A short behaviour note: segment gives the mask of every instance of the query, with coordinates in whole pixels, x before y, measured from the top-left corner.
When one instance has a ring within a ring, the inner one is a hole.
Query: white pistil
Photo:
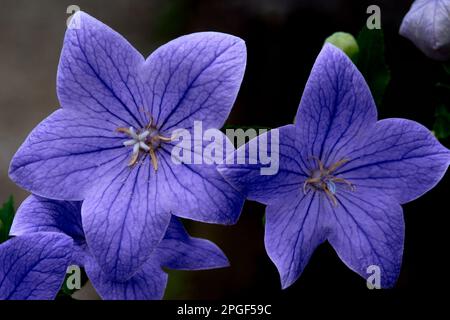
[[[150,147],[143,142],[140,142],[139,144],[140,148],[148,152],[150,149]]]
[[[132,127],[127,128],[123,127],[117,128],[116,131],[127,135],[130,139],[123,142],[124,146],[133,148],[132,156],[128,166],[134,166],[138,161],[142,150],[144,154],[149,154],[154,170],[157,171],[158,169],[158,164],[156,155],[155,150],[158,148],[161,141],[166,142],[170,142],[171,138],[160,136],[156,130],[157,129],[152,126],[153,120],[149,125],[145,127],[145,130],[141,132],[137,131]]]
[[[146,138],[150,135],[150,131],[146,130],[143,132],[139,134],[137,134],[134,128],[130,127],[128,130],[128,134],[132,139],[123,142],[123,145],[127,147],[133,147],[133,155],[132,159],[137,159],[137,155],[138,156],[141,149],[146,152],[149,152],[150,148],[146,143]]]
[[[150,131],[147,130],[138,135],[139,140],[143,141],[150,135]]]

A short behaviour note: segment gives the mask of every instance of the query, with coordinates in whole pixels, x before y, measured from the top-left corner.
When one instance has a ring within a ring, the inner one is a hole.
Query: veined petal
[[[147,105],[159,129],[168,132],[176,128],[190,129],[195,121],[203,121],[203,128],[221,128],[227,118],[235,100],[242,80],[246,63],[246,47],[242,39],[226,34],[214,32],[201,32],[180,37],[158,48],[146,61],[143,73],[145,77]]]
[[[244,201],[243,196],[223,179],[223,178],[217,171],[215,165],[169,165],[170,158],[167,156],[159,158],[166,162],[159,170],[158,175],[161,175],[165,182],[158,183],[159,192],[164,193],[166,198],[165,207],[167,211],[177,216],[207,223],[230,224],[234,224],[238,220]],[[181,204],[178,199],[183,199]]]
[[[366,279],[373,273],[372,268],[378,268],[380,277],[381,287],[390,287],[394,286],[400,272],[403,252],[404,234],[404,223],[402,209],[395,199],[391,198],[380,190],[359,187],[356,192],[342,191],[338,198],[338,206],[334,208],[329,218],[331,231],[328,240],[344,263],[350,268]]]
[[[311,168],[316,165],[316,161],[313,157],[320,158],[326,167],[345,157],[345,149],[348,143],[353,141],[372,127],[376,123],[377,113],[375,104],[369,89],[362,75],[348,57],[339,49],[330,44],[325,44],[315,63],[305,88],[296,117],[296,125],[300,131],[297,140],[299,144],[299,149],[304,154],[303,158],[308,160]]]
[[[262,202],[267,204],[271,201],[293,193],[298,194],[299,190],[302,190],[302,186],[309,173],[301,154],[296,145],[297,129],[294,125],[287,125],[262,134],[252,140],[248,143],[242,146],[233,154],[229,156],[226,163],[218,166],[218,170],[222,176],[238,190],[248,197],[248,199]],[[270,156],[272,163],[268,164],[262,164],[260,151],[265,156]],[[274,130],[278,131],[274,136]]]
[[[184,152],[188,151],[191,155],[191,162],[182,160],[173,145],[163,146],[158,152],[158,161],[159,165],[158,174],[158,192],[164,195],[165,202],[164,207],[167,211],[180,217],[208,223],[233,224],[238,220],[245,198],[223,178],[216,169],[217,165],[214,161],[223,161],[227,153],[227,147],[230,143],[226,136],[216,130],[222,139],[212,142],[218,152],[217,158],[213,159],[205,151],[205,147],[210,143],[205,140],[197,141],[193,138],[191,148],[179,148]],[[202,157],[199,164],[193,163],[196,156]],[[197,153],[196,148],[197,142],[204,154]],[[235,147],[231,146],[231,153]]]
[[[305,196],[299,189],[297,198],[281,199],[268,205],[266,211],[265,244],[266,250],[269,256],[276,266],[280,274],[283,289],[288,287],[297,280],[306,266],[312,254],[317,246],[326,240],[328,230],[326,226],[326,214],[330,207],[329,201],[319,193],[310,191]]]
[[[34,233],[13,238],[0,245],[0,300],[49,300],[54,299],[61,286],[65,276],[67,267],[70,263],[72,242],[70,238],[62,234],[52,233]]]
[[[162,299],[167,283],[168,275],[162,270],[157,262],[151,261],[147,261],[137,273],[131,278],[125,281],[114,281],[106,274],[102,270],[95,261],[94,259],[90,259],[86,264],[86,272],[89,278],[97,292],[104,300],[157,300]]]
[[[438,60],[446,61],[450,56],[450,0],[416,0],[413,4],[410,10],[403,19],[400,29],[400,34],[409,39],[429,57]]]
[[[352,150],[348,153],[349,161],[337,170],[336,174],[341,176],[350,181],[357,187],[364,187],[372,189],[381,189],[396,199],[401,203],[405,203],[414,200],[435,186],[444,175],[450,163],[450,151],[441,145],[428,129],[413,121],[402,119],[386,119],[379,121],[376,125],[359,144],[354,145]]]
[[[60,201],[43,198],[37,196],[31,195],[23,202],[16,212],[10,233],[13,236],[20,236],[34,233],[45,232],[53,232],[63,234],[72,238],[74,242],[71,250],[72,254],[71,264],[84,265],[85,257],[88,253],[84,233],[82,228],[81,215],[81,202]]]
[[[162,204],[166,203],[166,194],[157,186],[160,174],[155,174],[149,160],[138,164],[134,168],[124,167],[118,173],[114,172],[100,181],[91,192],[90,196],[82,204],[82,220],[88,246],[100,266],[110,279],[121,281],[128,280],[144,263],[149,257],[155,247],[162,239],[170,220],[170,212],[165,210]]]
[[[17,236],[33,233],[42,232],[51,232],[62,233],[67,235],[74,239],[84,240],[84,235],[81,222],[81,202],[56,201],[31,195],[23,202],[16,212],[13,223],[11,228],[10,235]]]
[[[106,174],[118,167],[122,167],[128,160],[129,152],[123,145],[123,139],[114,131],[115,127],[93,115],[84,115],[78,112],[61,109],[55,112],[34,129],[15,155],[11,163],[9,174],[12,180],[25,189],[37,195],[49,198],[65,200],[83,200],[92,184]]]
[[[207,240],[190,237],[177,217],[172,217],[171,222],[167,230],[164,238],[160,243],[150,259],[157,259],[162,266],[172,269],[183,270],[203,270],[230,266],[228,260],[222,251],[214,244]]]
[[[119,34],[104,24],[85,13],[80,11],[74,15],[66,33],[58,69],[57,82],[58,97],[63,108],[79,111],[91,115],[99,116],[116,124],[116,127],[130,126],[141,128],[147,124],[142,116],[144,104],[142,96],[143,88],[138,75],[145,59]]]

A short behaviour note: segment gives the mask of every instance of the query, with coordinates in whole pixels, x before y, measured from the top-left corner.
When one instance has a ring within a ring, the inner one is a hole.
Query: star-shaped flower
[[[327,43],[318,57],[303,94],[294,125],[289,125],[279,128],[279,172],[274,175],[260,175],[261,164],[247,164],[258,162],[248,150],[251,143],[268,144],[267,150],[271,150],[271,132],[258,137],[236,151],[234,156],[247,165],[220,165],[219,170],[226,179],[253,200],[266,204],[265,246],[268,254],[279,270],[283,288],[288,287],[299,277],[316,247],[327,239],[343,262],[366,279],[371,266],[379,267],[382,287],[389,287],[394,285],[399,274],[403,252],[404,226],[401,204],[417,198],[435,186],[443,176],[450,162],[450,152],[439,143],[428,129],[413,121],[402,119],[388,119],[377,121],[377,111],[369,89],[361,74],[342,51]]]
[[[409,11],[404,18],[400,28],[400,34],[409,39],[429,57],[438,60],[448,60],[450,57],[450,0],[416,0]]]
[[[31,195],[19,208],[12,226],[11,235],[18,236],[0,247],[0,254],[2,258],[0,266],[0,297],[5,298],[26,299],[30,298],[51,299],[55,297],[61,286],[67,267],[71,264],[83,266],[94,287],[103,299],[134,300],[162,299],[168,278],[162,267],[180,270],[202,270],[228,266],[228,260],[217,246],[207,240],[192,238],[188,235],[178,218],[173,216],[164,237],[145,263],[141,266],[131,278],[126,281],[116,281],[113,275],[106,274],[99,266],[86,243],[81,221],[81,203],[50,200]],[[30,240],[25,243],[23,239]]]
[[[171,160],[171,150],[176,144],[171,140],[173,131],[181,128],[192,132],[194,121],[201,121],[204,130],[222,127],[235,100],[244,72],[246,60],[246,49],[243,40],[230,35],[212,32],[198,33],[181,37],[162,46],[145,59],[119,34],[83,12],[78,12],[66,33],[57,76],[57,91],[61,107],[35,128],[13,158],[9,176],[20,186],[36,195],[57,200],[82,201],[83,226],[90,249],[104,272],[122,281],[130,278],[144,263],[162,238],[173,214],[198,221],[226,224],[231,224],[237,221],[243,202],[243,197],[221,177],[214,164],[178,164]]]

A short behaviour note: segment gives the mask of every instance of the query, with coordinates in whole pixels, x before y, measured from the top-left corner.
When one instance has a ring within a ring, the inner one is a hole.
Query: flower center
[[[349,161],[348,159],[343,159],[338,161],[332,165],[330,167],[326,168],[321,160],[317,157],[313,157],[318,163],[318,168],[312,171],[310,177],[306,179],[303,186],[303,190],[305,194],[310,189],[314,191],[323,191],[327,196],[334,206],[337,206],[336,194],[338,190],[338,185],[344,185],[352,191],[356,190],[355,189],[354,185],[350,182],[342,178],[334,176],[334,172],[341,166]]]
[[[156,172],[158,169],[158,163],[156,154],[156,150],[160,147],[162,142],[170,142],[172,139],[160,135],[158,130],[154,124],[153,123],[153,118],[150,123],[144,128],[137,130],[132,127],[126,128],[121,126],[115,130],[126,135],[131,139],[125,141],[123,144],[126,147],[132,147],[132,153],[130,161],[128,166],[134,166],[140,159],[144,160],[148,154],[149,155],[154,169]]]

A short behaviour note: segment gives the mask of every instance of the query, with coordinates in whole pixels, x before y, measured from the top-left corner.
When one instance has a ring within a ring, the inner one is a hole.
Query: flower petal
[[[429,57],[438,60],[444,61],[450,58],[450,0],[416,0],[413,4],[410,10],[403,19],[400,29],[400,34],[409,39]]]
[[[172,219],[167,230],[164,238],[160,243],[151,258],[159,260],[162,266],[172,269],[183,270],[203,270],[230,266],[228,260],[222,251],[214,244],[207,240],[190,237],[184,228],[181,222],[176,217],[172,217]]]
[[[246,61],[246,47],[242,39],[226,34],[214,32],[201,32],[180,37],[158,48],[146,61],[143,76],[148,76],[145,80],[147,92],[146,96],[147,100],[146,105],[150,107],[150,111],[161,131],[166,131],[178,128],[191,129],[194,121],[202,121],[204,129],[213,128],[221,128],[227,118],[235,100],[243,77]]]
[[[85,257],[87,253],[87,248],[81,220],[81,202],[73,202],[52,200],[31,195],[24,201],[17,211],[11,228],[10,235],[15,236],[20,236],[33,233],[44,232],[51,232],[60,233],[71,237],[74,241],[72,251],[72,259],[71,264],[84,265]]]
[[[367,279],[370,275],[372,266],[379,267],[381,287],[390,287],[394,286],[400,272],[403,251],[404,235],[404,223],[401,205],[380,190],[359,188],[354,192],[341,190],[338,197],[338,206],[334,208],[329,218],[331,232],[328,240],[334,248],[341,259],[348,267]]]
[[[91,192],[90,196],[82,204],[82,220],[88,246],[102,269],[110,278],[121,281],[128,280],[143,264],[148,258],[157,244],[161,241],[170,220],[170,212],[163,209],[162,204],[166,202],[166,194],[158,188],[159,173],[155,174],[148,160],[132,168],[125,167],[118,173],[112,173],[101,180]]]
[[[316,165],[314,157],[321,159],[324,164],[328,166],[342,159],[344,155],[342,151],[348,143],[367,131],[377,121],[377,113],[375,104],[369,89],[362,75],[348,57],[339,49],[327,43],[320,53],[315,63],[305,88],[296,117],[296,125],[299,129],[299,134],[297,140],[304,159],[308,159],[311,168]]]
[[[78,112],[60,109],[51,115],[34,129],[14,156],[10,167],[9,174],[12,180],[25,189],[39,196],[55,199],[68,200],[83,200],[92,184],[120,164],[122,168],[128,161],[129,151],[122,145],[123,139],[113,130],[117,129],[106,121],[101,120],[97,117],[92,115],[84,115]]]
[[[58,69],[57,82],[57,92],[62,107],[101,117],[115,123],[117,127],[130,126],[141,128],[147,124],[142,116],[144,104],[141,92],[143,92],[142,85],[138,75],[145,60],[122,36],[104,24],[83,12],[79,11],[73,17],[66,33]]]
[[[292,193],[298,193],[302,188],[304,181],[308,176],[306,166],[296,146],[297,128],[293,125],[287,125],[260,135],[238,149],[233,155],[229,156],[226,163],[218,166],[218,170],[222,176],[238,190],[252,200],[258,201],[266,204],[276,199]],[[264,153],[269,150],[268,154],[273,162],[270,165],[266,164],[262,164],[260,152]],[[278,136],[274,133],[277,129]],[[269,170],[265,173],[264,174],[264,170]]]
[[[71,258],[71,250],[72,242],[69,237],[61,234],[51,233],[36,233],[13,238],[0,245],[0,300],[47,300],[54,299],[62,284]]]
[[[158,172],[158,192],[164,194],[165,202],[164,206],[165,210],[180,217],[208,223],[233,224],[238,220],[244,201],[242,194],[232,187],[217,171],[217,166],[206,152],[202,155],[201,164],[194,163],[195,159],[191,162],[181,162],[178,152],[174,152],[173,145],[161,147],[158,154],[159,167]],[[217,133],[223,138],[213,142],[218,151],[217,161],[223,161],[227,153],[227,146],[231,142],[217,129]],[[180,148],[184,151],[189,151],[194,158],[197,154],[195,148],[198,141],[194,138],[191,148]],[[209,144],[205,139],[198,145],[204,148]],[[233,151],[235,147],[231,146],[229,150]],[[219,140],[224,141],[222,145]]]
[[[428,129],[413,121],[402,119],[386,119],[378,122],[372,130],[367,133],[366,139],[361,139],[360,143],[354,146],[347,156],[351,160],[337,170],[336,174],[341,175],[346,179],[354,183],[356,187],[365,187],[373,189],[382,189],[401,203],[405,203],[414,200],[435,186],[444,175],[450,163],[450,151],[441,145]]]
[[[86,266],[86,272],[95,289],[102,299],[107,300],[157,300],[162,299],[167,284],[168,276],[160,267],[158,264],[153,261],[147,261],[137,273],[130,279],[126,281],[114,281],[106,274],[102,270],[95,261],[94,259],[90,259]]]
[[[81,222],[81,202],[55,201],[31,195],[23,202],[17,211],[14,218],[13,224],[11,228],[10,235],[17,236],[33,233],[42,232],[53,232],[62,233],[67,235],[74,239],[84,240],[84,235]]]
[[[305,195],[298,190],[298,197],[287,200],[281,199],[268,205],[266,211],[265,244],[266,250],[269,256],[276,266],[280,274],[281,282],[283,288],[287,288],[298,279],[308,262],[312,254],[317,246],[326,240],[327,232],[324,215],[329,208],[330,204],[325,197],[321,197],[321,194],[310,191]]]

